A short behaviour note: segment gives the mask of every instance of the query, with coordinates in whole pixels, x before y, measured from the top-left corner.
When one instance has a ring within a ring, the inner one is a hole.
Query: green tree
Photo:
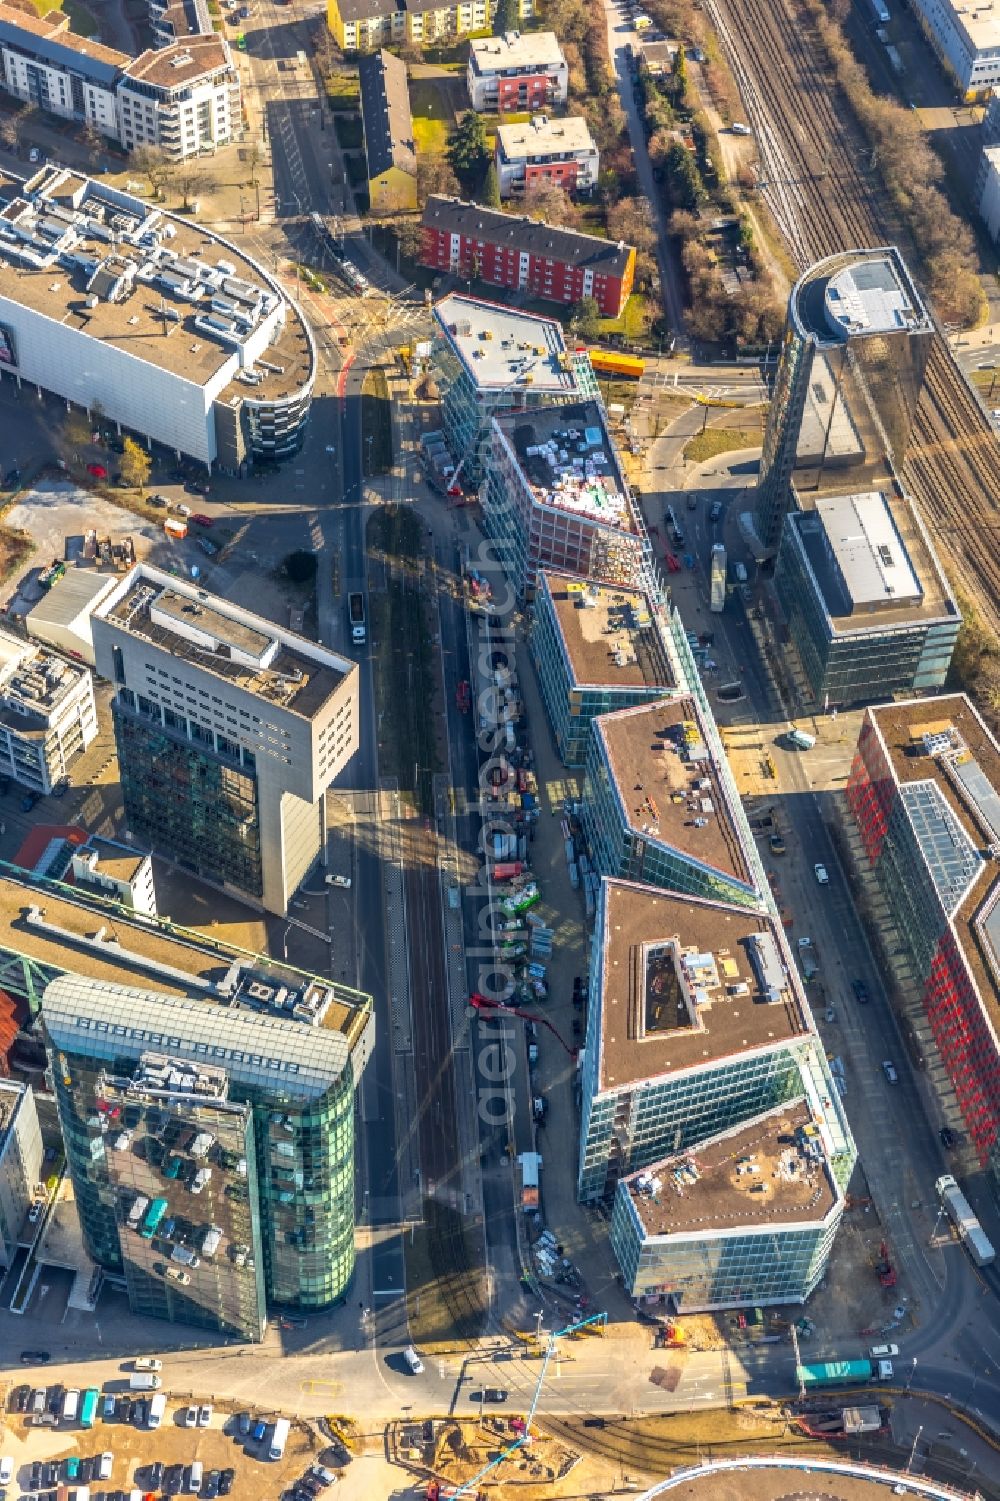
[[[679,46],[674,56],[672,68],[673,92],[678,102],[683,102],[686,97],[688,86],[688,79],[685,50],[683,46]]]
[[[287,556],[284,561],[284,570],[288,578],[293,582],[299,584],[306,584],[311,582],[315,579],[318,568],[317,558],[315,554],[305,549],[298,549]]]
[[[518,29],[520,20],[520,11],[519,0],[498,0],[493,22],[493,34],[499,36]]]
[[[447,153],[449,163],[465,186],[474,186],[481,182],[489,160],[489,153],[484,123],[481,116],[477,112],[470,110],[463,116],[449,142]]]
[[[671,204],[674,208],[695,212],[705,197],[705,189],[693,157],[680,142],[674,141],[663,160],[667,178],[667,186]]]
[[[491,160],[487,169],[479,199],[483,205],[490,208],[497,209],[501,208],[501,198],[498,174],[495,162]]]
[[[140,444],[127,437],[124,441],[124,448],[120,463],[121,476],[129,486],[143,492],[151,470],[152,458]]]
[[[600,328],[601,314],[600,308],[596,300],[591,296],[585,296],[575,307],[572,320],[573,326],[579,335],[586,339],[593,339],[597,337]]]

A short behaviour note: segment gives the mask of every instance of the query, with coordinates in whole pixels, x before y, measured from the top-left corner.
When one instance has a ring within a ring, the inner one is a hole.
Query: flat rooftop
[[[790,513],[836,634],[882,629],[892,625],[956,617],[958,610],[939,562],[909,496],[883,490],[820,496],[795,492],[802,510]]]
[[[1000,46],[1000,12],[991,0],[976,0],[976,4],[970,0],[940,0],[940,10],[951,19],[957,31],[964,34],[969,43],[970,50],[976,54]],[[923,12],[931,8],[921,1],[918,8]]]
[[[308,719],[316,716],[355,664],[262,619],[148,565],[138,565],[97,608],[94,614],[122,630],[204,670],[280,708]]]
[[[676,687],[669,661],[653,624],[647,597],[642,591],[633,591],[552,571],[541,571],[538,584],[550,598],[573,684],[619,688],[661,688],[665,693]]]
[[[448,341],[479,389],[503,389],[520,385],[537,394],[557,394],[571,398],[579,389],[561,324],[553,319],[523,312],[483,300],[452,294],[435,303],[434,316]]]
[[[682,852],[695,862],[744,883],[750,892],[754,885],[737,830],[730,817],[719,774],[703,737],[701,713],[694,699],[687,695],[597,717],[593,725],[606,751],[628,827],[642,839]]]
[[[503,160],[510,162],[535,159],[540,156],[559,159],[580,154],[597,154],[597,148],[586,120],[581,116],[550,117],[537,116],[527,123],[499,126],[496,134],[498,150]]]
[[[77,688],[86,669],[72,664],[50,650],[0,630],[0,703],[18,708],[9,717],[10,727],[28,730],[34,727],[44,727],[59,707]]]
[[[0,296],[202,386],[228,371],[231,379],[220,387],[217,399],[278,399],[298,391],[313,375],[312,341],[297,311],[260,264],[192,219],[169,214],[156,205],[62,167],[47,164],[25,179],[0,171]],[[260,360],[239,368],[241,346],[263,320],[274,320],[283,307],[285,324]]]
[[[602,407],[594,400],[551,407],[533,408],[528,412],[496,417],[495,421],[514,448],[523,474],[537,503],[628,532],[637,531],[629,490],[621,469],[617,451],[607,431]]]
[[[600,1006],[599,1090],[612,1090],[726,1059],[750,1050],[774,1047],[806,1032],[807,1022],[784,950],[779,927],[766,915],[624,881],[603,881],[604,921],[599,937],[603,950],[604,993],[595,999]]]
[[[903,258],[894,246],[844,252],[825,258],[807,269],[792,291],[790,316],[800,332],[810,333],[821,343],[842,343],[850,338],[901,333],[933,333],[933,324],[917,292]]]
[[[24,1086],[16,1081],[0,1078],[0,1149],[1,1151],[24,1093]]]
[[[352,1041],[366,1015],[365,998],[355,992],[263,956],[247,954],[222,941],[182,928],[164,919],[142,917],[76,887],[38,877],[7,862],[0,862],[0,951],[22,955],[55,971],[111,985],[149,988],[163,994],[196,999],[208,1005],[233,1004],[225,998],[256,984],[269,994],[299,995],[316,986],[328,999],[321,1025],[345,1033]],[[253,1009],[267,1010],[266,1000],[249,998]]]
[[[820,1130],[804,1098],[771,1111],[734,1130],[709,1138],[695,1149],[670,1156],[625,1180],[645,1233],[651,1237],[698,1234],[734,1229],[747,1233],[781,1224],[811,1224],[823,1221],[838,1201],[837,1191],[828,1166]]]
[[[469,60],[473,71],[482,74],[490,74],[508,69],[527,71],[532,67],[547,68],[566,64],[556,33],[548,31],[522,33],[515,31],[503,35],[471,40]]]
[[[135,850],[126,845],[94,835],[90,837],[85,845],[74,851],[74,854],[81,856],[92,854],[97,856],[98,864],[97,869],[99,874],[124,882],[131,882],[138,874],[145,860],[150,857],[144,852]]]
[[[1000,882],[996,860],[986,853],[991,846],[1000,845],[1000,748],[964,694],[883,706],[868,711],[881,737],[940,902],[953,923],[958,943],[972,974],[983,1008],[994,1030],[1000,1031]]]
[[[177,44],[162,48],[146,50],[133,60],[128,61],[125,71],[131,80],[172,90],[181,88],[208,74],[232,67],[232,59],[228,44],[223,36],[212,34],[193,34],[189,32],[178,39]],[[234,72],[233,85],[237,86],[237,78]]]

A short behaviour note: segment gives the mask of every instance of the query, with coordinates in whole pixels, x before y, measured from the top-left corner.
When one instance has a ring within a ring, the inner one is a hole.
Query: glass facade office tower
[[[187,1247],[199,1256],[197,1237],[218,1226],[231,1260],[250,1248],[240,1272],[261,1268],[267,1304],[302,1309],[325,1309],[343,1294],[354,1267],[354,1088],[371,1050],[374,1025],[369,1011],[348,1012],[332,988],[315,981],[295,991],[249,972],[233,971],[231,981],[198,1000],[66,975],[51,982],[43,995],[42,1017],[62,1129],[88,1252],[109,1273],[123,1275],[142,1310],[184,1319],[186,1303],[203,1297],[203,1319],[254,1321],[248,1297],[237,1308],[212,1305],[208,1278],[164,1255],[165,1238],[157,1261],[191,1271],[192,1282],[153,1291],[149,1260],[138,1263],[122,1236],[122,1208],[129,1192],[181,1202],[182,1215],[172,1215]],[[150,1052],[164,1056],[175,1070],[192,1065],[218,1073],[224,1091],[203,1108],[233,1107],[236,1115],[224,1133],[200,1117],[177,1141],[165,1142],[163,1112],[147,1124],[139,1065]],[[112,1085],[137,1114],[136,1132],[153,1140],[138,1156],[135,1135],[122,1154],[115,1150],[104,1102]],[[192,1133],[215,1136],[214,1155],[201,1164],[213,1172],[194,1204],[190,1185],[197,1170]],[[169,1177],[172,1156],[181,1157],[177,1178]]]
[[[140,842],[272,912],[284,914],[294,891],[325,850],[325,791],[358,746],[358,668],[353,662],[168,574],[139,564],[100,602],[91,619],[97,670],[114,685],[113,714],[127,825]]]
[[[944,1121],[963,1136],[969,1167],[988,1168],[1000,1186],[1000,894],[995,853],[1000,841],[1000,748],[967,698],[958,694],[925,702],[897,703],[866,711],[845,793],[862,872],[875,882],[880,902],[879,936],[898,1005],[927,1064],[925,1076],[937,1096]]]
[[[543,571],[538,576],[529,641],[545,706],[561,758],[568,767],[584,766],[593,718],[664,696],[675,688],[678,680],[662,635],[655,627],[647,595],[562,573]]]
[[[765,551],[776,553],[786,512],[810,495],[891,488],[904,460],[934,328],[896,248],[845,251],[815,264],[798,280],[790,296],[786,330],[764,437],[755,511],[755,530]]]
[[[688,1313],[806,1301],[823,1277],[844,1207],[844,1193],[829,1170],[821,1125],[814,1121],[806,1102],[801,1098],[617,1182],[609,1236],[628,1292],[637,1304]]]

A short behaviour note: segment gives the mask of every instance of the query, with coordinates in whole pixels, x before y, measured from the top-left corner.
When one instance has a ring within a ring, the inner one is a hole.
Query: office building
[[[603,316],[617,318],[622,314],[633,287],[636,255],[634,247],[565,228],[544,224],[522,215],[505,213],[451,197],[429,196],[422,218],[421,263],[429,268],[467,279],[473,278],[564,306],[573,306],[586,297],[594,298]]]
[[[63,879],[71,873],[74,885],[92,889],[111,900],[140,915],[155,916],[157,912],[152,860],[149,854],[125,844],[93,834],[82,847],[73,847]]]
[[[417,209],[417,163],[409,98],[406,63],[383,49],[362,57],[359,66],[361,115],[367,166],[370,212],[387,216]]]
[[[50,651],[0,629],[0,776],[7,776],[40,795],[48,795],[65,777],[74,758],[96,738],[98,725],[91,673],[85,668],[69,662]]]
[[[91,616],[96,605],[116,584],[119,575],[99,572],[93,567],[68,566],[63,575],[54,582],[28,610],[24,618],[24,625],[30,639],[41,642],[92,667],[94,663]]]
[[[203,34],[188,34],[174,41],[167,30],[153,31],[159,46],[133,58],[70,31],[69,16],[58,11],[39,17],[0,3],[0,86],[10,95],[65,120],[94,127],[102,136],[129,151],[141,146],[155,146],[177,161],[215,148],[237,138],[242,129],[239,76],[226,40],[213,32],[210,21]]]
[[[602,402],[592,399],[582,402],[493,417],[490,460],[481,496],[484,528],[493,541],[512,587],[520,599],[532,594],[539,568],[551,567],[630,588],[640,585],[648,557],[647,540],[607,426]]]
[[[763,883],[747,846],[753,846],[724,757],[712,753],[708,718],[693,696],[684,694],[594,718],[590,737],[581,815],[584,833],[595,869],[601,875],[637,881],[681,893],[753,908],[763,905]]]
[[[953,695],[932,700],[894,703],[866,710],[845,793],[856,868],[867,889],[887,983],[927,1082],[937,1097],[943,1122],[965,1139],[969,1167],[988,1168],[1000,1186],[1000,884],[995,853],[1000,843],[1000,747],[966,697]]]
[[[961,623],[959,608],[912,502],[898,491],[826,495],[786,515],[775,570],[775,590],[786,620],[790,642],[797,655],[815,706],[847,705],[895,693],[931,692],[943,687]]]
[[[939,60],[960,94],[967,101],[986,98],[1000,84],[1000,22],[991,5],[976,6],[965,0],[915,0],[913,11]]]
[[[127,826],[138,842],[272,912],[285,913],[292,895],[312,865],[325,855],[325,791],[358,746],[358,669],[355,663],[179,579],[142,564],[131,570],[93,614],[93,631],[98,672],[114,685],[113,714]]]
[[[199,461],[241,474],[257,460],[289,458],[302,442],[315,374],[315,349],[309,328],[273,276],[234,245],[198,223],[62,167],[45,166],[24,179],[0,171],[0,375],[54,393],[89,412],[99,407],[105,421]]]
[[[816,264],[802,275],[790,294],[786,331],[765,430],[754,518],[756,534],[765,553],[776,554],[786,512],[812,504],[823,495],[875,492],[886,494],[897,488],[934,328],[897,249],[843,251]]]
[[[647,594],[549,570],[540,570],[537,579],[529,643],[549,721],[562,760],[568,767],[584,767],[590,736],[590,723],[598,716],[663,697],[675,689],[678,681],[661,633],[653,626],[653,608]]]
[[[565,404],[598,395],[598,386],[586,354],[570,354],[561,325],[557,321],[466,296],[451,293],[435,304],[432,331],[432,369],[442,397],[444,436],[457,465],[456,476],[465,487],[477,487],[484,473],[493,417],[506,412],[524,413],[539,407]]]
[[[382,46],[406,44],[418,46],[483,31],[490,27],[496,8],[496,0],[460,0],[456,3],[442,5],[436,0],[327,0],[327,24],[338,45],[346,52],[365,52]],[[521,20],[528,20],[533,14],[533,0],[520,0],[518,13]]]
[[[550,117],[538,114],[529,123],[499,126],[496,135],[495,156],[501,199],[516,197],[535,184],[555,184],[571,195],[588,193],[597,183],[599,172],[599,151],[583,116]]]
[[[274,967],[274,973],[238,964],[215,970],[194,995],[162,992],[68,973],[49,982],[42,1000],[43,1028],[78,1211],[88,1254],[110,1276],[124,1281],[134,1311],[202,1325],[256,1340],[263,1333],[264,1307],[326,1309],[346,1291],[354,1266],[354,1091],[373,1044],[371,1006],[352,1007],[338,986]]]
[[[568,89],[568,66],[555,33],[546,31],[516,32],[498,36],[475,38],[470,41],[466,77],[470,103],[477,112],[500,114],[528,111],[535,112],[566,101]]]
[[[610,1236],[625,1288],[638,1306],[685,1314],[805,1302],[823,1277],[844,1207],[844,1195],[828,1164],[822,1129],[801,1097],[619,1180],[615,1193]]]
[[[766,912],[607,878],[601,882],[591,956],[586,1042],[581,1073],[581,1132],[578,1191],[582,1201],[610,1198],[619,1180],[778,1107],[805,1098],[817,1122],[836,1183],[845,1186],[856,1159],[854,1145],[778,921]]]
[[[0,1265],[8,1269],[15,1260],[19,1243],[30,1230],[26,1220],[37,1186],[42,1182],[44,1153],[34,1094],[29,1086],[6,1078],[0,1078]]]
[[[994,244],[1000,239],[1000,144],[994,143],[985,146],[981,155],[975,195],[980,215]],[[1000,106],[1000,96],[995,96],[996,101]],[[996,114],[1000,120],[1000,108]]]

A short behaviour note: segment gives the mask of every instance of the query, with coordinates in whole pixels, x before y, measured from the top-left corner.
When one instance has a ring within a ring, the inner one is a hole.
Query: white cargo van
[[[798,749],[804,750],[808,750],[814,747],[816,743],[816,738],[804,731],[797,729],[793,729],[788,736],[789,742]]]
[[[62,1422],[72,1422],[76,1420],[79,1411],[80,1391],[76,1389],[68,1389],[64,1395],[61,1412]]]
[[[129,1382],[129,1388],[133,1391],[156,1391],[162,1386],[161,1378],[155,1374],[135,1373],[130,1375]]]
[[[200,1493],[203,1480],[203,1463],[199,1460],[195,1460],[190,1466],[188,1478],[188,1490],[193,1493]]]
[[[151,1399],[148,1417],[148,1429],[155,1429],[160,1426],[165,1415],[166,1397],[163,1392],[159,1392]]]

